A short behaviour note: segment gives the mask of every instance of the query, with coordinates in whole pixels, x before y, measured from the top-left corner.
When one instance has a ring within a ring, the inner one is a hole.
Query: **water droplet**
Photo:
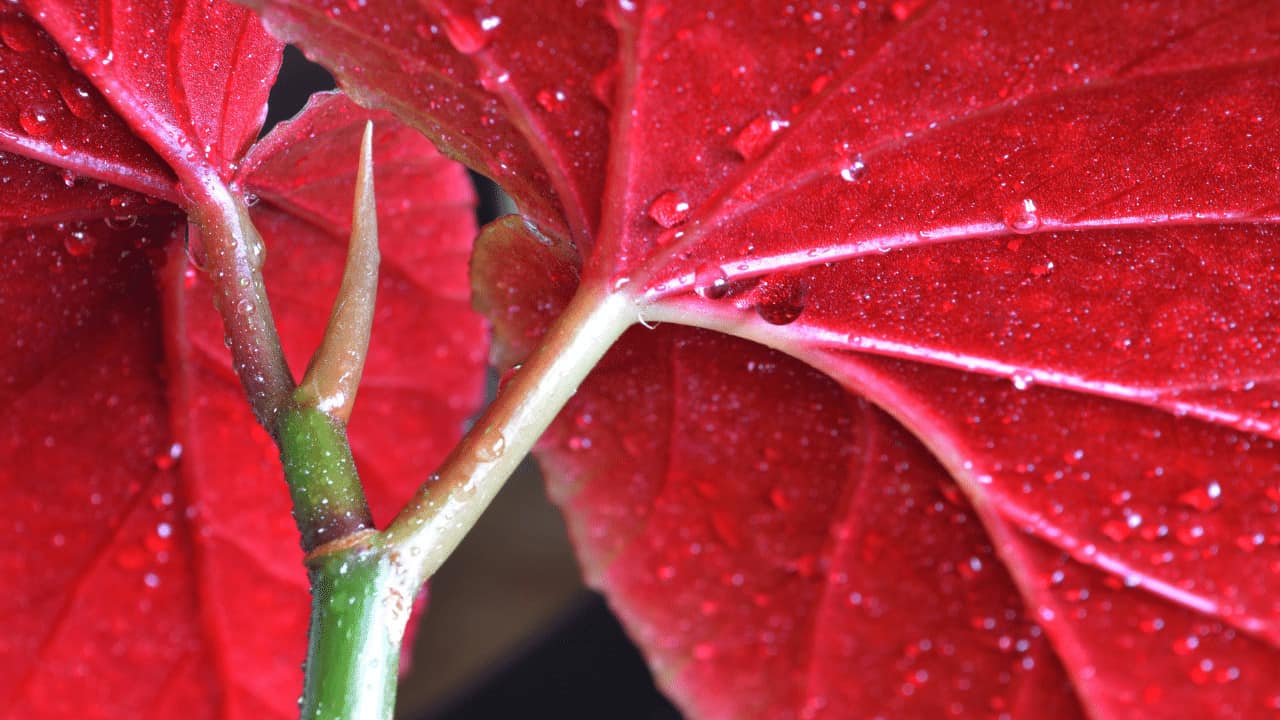
[[[502,373],[499,379],[497,390],[498,394],[501,394],[507,386],[516,375],[522,367],[522,364],[517,363]]]
[[[61,178],[65,186],[69,188],[74,186],[78,180],[78,176],[73,171],[64,169],[61,173]]]
[[[156,468],[162,470],[167,470],[173,467],[177,461],[181,458],[183,451],[183,446],[179,443],[172,443],[169,447],[160,452],[155,455],[153,462]]]
[[[243,200],[245,207],[251,208],[257,205],[260,201],[259,196],[253,193],[244,193]]]
[[[505,436],[496,428],[492,427],[485,430],[480,439],[476,454],[477,459],[483,462],[493,462],[497,460],[504,454],[506,446]]]
[[[33,28],[26,23],[16,20],[8,20],[0,24],[0,40],[13,51],[21,53],[28,52],[37,48],[39,40]]]
[[[789,126],[789,122],[781,119],[770,112],[757,117],[745,126],[733,141],[734,150],[745,159],[749,160],[755,158],[765,149],[776,133]]]
[[[1014,372],[1011,377],[1011,381],[1015,389],[1021,391],[1026,390],[1032,386],[1035,381],[1034,377],[1031,373],[1021,372]]]
[[[464,54],[473,54],[483,49],[489,42],[489,35],[474,18],[466,15],[450,15],[444,19],[443,26],[446,36],[455,49]]]
[[[59,86],[59,94],[64,103],[73,115],[84,120],[93,119],[96,114],[91,92],[87,87],[77,84],[68,83]]]
[[[105,219],[104,224],[113,229],[124,229],[131,228],[137,225],[139,218],[135,215],[124,215]]]
[[[1132,530],[1128,523],[1118,520],[1112,520],[1103,524],[1101,530],[1104,535],[1113,541],[1118,542],[1122,542],[1130,537]]]
[[[611,64],[592,78],[591,83],[591,91],[593,96],[607,108],[613,108],[617,80],[620,74],[620,65],[616,62]]]
[[[700,266],[695,274],[694,285],[695,292],[700,296],[707,299],[716,300],[726,296],[730,288],[727,275],[719,264],[709,264]]]
[[[840,177],[847,182],[856,182],[866,175],[866,167],[861,155],[857,155],[850,163],[840,170]]]
[[[567,98],[566,94],[561,90],[557,89],[544,88],[535,94],[535,100],[542,109],[548,112],[554,112],[560,109],[563,105]]]
[[[82,257],[91,254],[97,242],[96,238],[92,235],[81,230],[77,230],[69,233],[64,239],[64,247],[68,254],[74,257]]]
[[[261,238],[255,233],[250,233],[246,242],[246,247],[249,263],[256,270],[261,270],[264,264],[266,257],[266,251],[265,246]]]
[[[1178,501],[1182,504],[1200,511],[1208,511],[1218,506],[1221,501],[1222,489],[1220,484],[1216,481],[1212,481],[1205,485],[1196,487],[1186,491],[1178,496]]]
[[[795,278],[781,277],[783,278],[767,278],[758,285],[754,299],[754,308],[757,314],[768,323],[776,325],[787,325],[797,320],[804,311],[807,289],[804,283]]]
[[[1003,217],[1004,225],[1017,234],[1029,234],[1039,229],[1041,223],[1036,203],[1031,198],[1025,198],[1020,202],[1008,208],[1005,212]]]
[[[921,4],[919,0],[899,0],[891,4],[890,9],[893,18],[900,22],[908,20],[915,12]]]
[[[52,128],[51,122],[52,110],[46,106],[40,105],[32,105],[21,110],[19,114],[19,123],[28,134],[34,137],[43,137],[49,134]]]
[[[657,196],[650,204],[647,213],[649,217],[664,228],[670,228],[684,221],[690,211],[690,205],[678,191],[666,191]]]
[[[1176,530],[1175,535],[1176,539],[1182,544],[1188,546],[1192,546],[1197,545],[1204,541],[1206,535],[1204,527],[1199,524],[1180,527]]]

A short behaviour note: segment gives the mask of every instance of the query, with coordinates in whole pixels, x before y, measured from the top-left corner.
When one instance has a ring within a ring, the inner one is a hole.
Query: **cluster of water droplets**
[[[50,86],[44,76],[31,73],[10,73],[15,92],[11,96],[18,104],[17,122],[20,129],[31,138],[48,142],[57,154],[66,155],[73,150],[67,139],[76,136],[82,128],[81,121],[98,121],[104,110],[104,104],[87,82],[66,68]],[[42,31],[20,13],[0,19],[0,50],[6,50],[18,55],[19,68],[26,64],[65,63],[57,54],[55,47]]]

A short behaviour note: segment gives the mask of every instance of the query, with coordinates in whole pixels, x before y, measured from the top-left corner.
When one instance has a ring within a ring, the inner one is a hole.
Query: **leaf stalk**
[[[385,542],[412,560],[415,588],[436,572],[468,532],[521,461],[603,355],[638,317],[634,301],[628,293],[609,293],[599,286],[582,286],[530,357],[525,361],[439,469],[424,485],[383,534]]]

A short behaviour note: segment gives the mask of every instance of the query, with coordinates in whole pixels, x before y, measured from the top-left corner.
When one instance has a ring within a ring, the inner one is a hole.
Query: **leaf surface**
[[[225,183],[256,202],[252,212],[267,244],[266,272],[287,353],[299,371],[322,332],[345,254],[360,133],[367,118],[376,120],[376,179],[384,238],[378,328],[350,434],[377,516],[385,519],[456,440],[482,389],[483,326],[467,306],[465,270],[474,201],[466,173],[437,154],[425,140],[387,116],[360,111],[339,95],[319,96],[297,120],[281,126],[250,151],[280,49],[244,10],[219,4],[193,6],[0,9],[0,69],[8,83],[0,86],[5,126],[0,127],[0,308],[0,405],[0,491],[8,504],[0,569],[8,579],[0,610],[7,633],[0,645],[0,716],[18,718],[291,717],[296,714],[309,601],[298,542],[275,449],[253,420],[230,363],[206,279],[183,253],[185,216],[179,208],[193,178]],[[50,34],[98,31],[95,49],[64,55]],[[21,111],[34,96],[63,103],[37,124]],[[106,101],[122,93],[132,98],[123,114]],[[190,157],[176,153],[198,141],[211,147]],[[146,27],[170,29],[155,45]],[[113,18],[115,31],[100,31],[104,16]],[[73,104],[87,96],[92,112]],[[134,13],[152,13],[145,27]]]
[[[369,16],[293,0],[264,3],[267,22],[333,65],[348,88],[409,117],[455,124],[432,137],[499,182],[510,179],[455,139],[499,126],[520,133],[538,170],[510,187],[545,246],[512,221],[491,228],[477,252],[475,287],[503,342],[502,362],[521,359],[581,275],[638,295],[641,316],[722,330],[788,354],[680,329],[632,334],[561,415],[540,453],[592,579],[605,589],[675,697],[697,717],[979,716],[1265,717],[1280,704],[1280,682],[1271,676],[1279,633],[1276,466],[1276,226],[1280,216],[1280,17],[1272,2],[1208,2],[1096,4],[997,2],[749,3],[620,2],[605,9],[612,35],[565,3],[526,19],[520,3],[369,3]],[[400,50],[426,64],[403,82],[425,92],[422,74],[450,77],[471,99],[449,106],[384,95],[397,84],[360,71]],[[437,59],[378,32],[374,17],[391,13],[420,20],[457,51]],[[584,241],[566,196],[600,200],[595,231]],[[599,112],[580,107],[593,97],[610,112],[608,145],[577,146],[598,134]],[[588,167],[607,168],[588,193],[566,179]],[[536,92],[553,84],[573,90],[543,106]],[[538,172],[553,180],[542,200],[527,195]],[[616,43],[616,66],[587,51]],[[485,33],[448,33],[474,19]],[[563,218],[543,217],[555,198]]]

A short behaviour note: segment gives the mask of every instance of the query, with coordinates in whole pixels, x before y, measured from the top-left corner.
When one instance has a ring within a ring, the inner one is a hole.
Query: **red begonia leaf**
[[[497,3],[486,6],[450,1],[330,2],[245,0],[278,36],[299,44],[334,72],[341,86],[360,102],[390,109],[437,141],[445,151],[502,184],[528,217],[549,232],[566,234],[582,245],[589,244],[599,220],[607,149],[608,115],[599,98],[608,98],[616,75],[615,40],[596,0],[573,4],[549,0]],[[501,38],[523,38],[532,42],[493,42]]]
[[[236,163],[256,137],[265,116],[267,95],[280,63],[281,44],[264,31],[256,17],[246,9],[226,2],[176,3],[166,0],[135,0],[126,3],[67,0],[24,0],[19,6],[40,24],[78,71],[95,86],[132,132],[156,152],[175,174],[190,182],[211,177],[227,180],[234,172]],[[49,103],[48,118],[34,134],[75,134],[77,92],[63,93],[60,76],[48,77],[44,88],[32,81],[32,90],[14,97],[15,103]],[[31,123],[21,126],[32,133]],[[59,87],[57,97],[48,91]]]
[[[753,346],[680,329],[629,336],[574,399],[541,450],[591,576],[604,588],[678,700],[700,717],[972,716],[1264,717],[1280,706],[1280,682],[1268,670],[1280,657],[1280,496],[1275,492],[1277,419],[1276,228],[1280,214],[1280,8],[1257,2],[1120,3],[930,2],[829,3],[623,2],[608,10],[618,40],[616,81],[591,51],[611,42],[569,2],[521,25],[514,1],[413,9],[371,1],[369,16],[315,3],[268,3],[268,16],[320,57],[336,60],[349,88],[393,83],[357,72],[373,51],[324,33],[336,24],[375,39],[380,12],[437,23],[475,18],[485,34],[445,33],[458,54],[413,57],[470,91],[467,107],[391,104],[408,118],[445,115],[483,134],[485,102],[498,101],[500,126],[519,129],[561,199],[574,172],[608,158],[594,236],[577,238],[571,208],[559,223],[528,215],[560,256],[547,255],[512,222],[491,229],[477,264],[477,288],[506,346],[502,360],[519,359],[581,273],[638,294],[643,316],[722,330],[769,345],[828,375]],[[549,122],[558,107],[527,102],[535,87],[567,87],[565,106],[587,101],[594,79],[612,113],[609,146],[576,149],[597,115]],[[572,57],[549,79],[548,55]],[[405,49],[385,35],[376,52]]]
[[[375,168],[384,261],[373,345],[350,435],[378,517],[386,518],[453,443],[482,390],[482,323],[466,306],[466,258],[475,203],[465,173],[387,115],[370,115],[335,94],[316,99],[298,119],[279,128],[245,156],[257,129],[279,49],[244,11],[218,3],[187,7],[155,44],[147,31],[165,27],[170,6],[125,9],[99,48],[132,57],[127,68],[74,55],[70,64],[50,37],[80,25],[99,27],[98,7],[32,9],[28,15],[6,5],[0,18],[0,485],[8,510],[0,568],[7,579],[0,614],[8,631],[0,643],[0,705],[6,718],[293,717],[300,683],[309,602],[296,532],[275,450],[255,423],[223,345],[206,278],[189,265],[182,246],[185,217],[173,203],[185,201],[178,178],[224,182],[253,197],[255,221],[264,233],[267,273],[287,354],[301,370],[327,319],[345,253],[358,147],[365,120],[377,121]],[[64,84],[87,92],[66,96],[43,120],[20,114],[26,102]],[[211,149],[177,161],[175,151],[201,141]],[[132,103],[119,113],[102,99],[129,96]],[[89,98],[92,113],[66,97]]]

